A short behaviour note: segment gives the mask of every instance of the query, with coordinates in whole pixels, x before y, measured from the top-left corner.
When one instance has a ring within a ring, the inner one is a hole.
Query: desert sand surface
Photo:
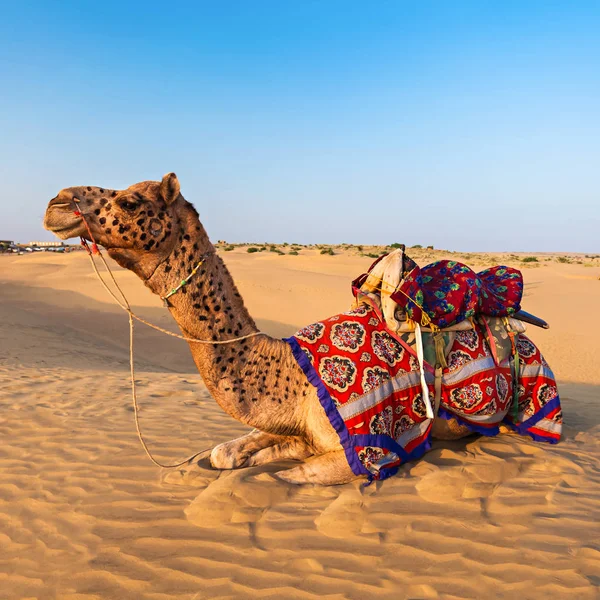
[[[93,274],[85,252],[62,255],[46,253],[0,256],[0,592],[1,600],[46,599],[75,600],[112,599],[318,599],[600,598],[600,261],[596,258],[537,255],[537,261],[524,263],[520,255],[452,254],[473,267],[502,263],[522,267],[526,283],[523,307],[551,322],[548,332],[530,327],[528,333],[541,348],[558,378],[565,419],[564,438],[554,447],[514,435],[434,443],[434,449],[417,462],[404,465],[396,477],[365,487],[361,481],[338,487],[292,486],[271,477],[282,465],[221,472],[211,470],[205,460],[193,470],[159,470],[145,457],[135,431],[128,378],[128,331],[126,315],[110,299]],[[250,254],[244,246],[220,250],[260,328],[278,337],[289,335],[302,326],[350,308],[350,281],[373,261],[353,248],[336,249],[334,257],[303,247],[297,256],[266,251]],[[136,363],[142,427],[153,451],[161,460],[171,463],[248,431],[221,410],[206,391],[185,343],[140,326],[136,326]],[[177,330],[167,311],[133,274],[117,268],[116,276],[137,313],[159,325]],[[447,254],[434,251],[409,251],[422,265]]]

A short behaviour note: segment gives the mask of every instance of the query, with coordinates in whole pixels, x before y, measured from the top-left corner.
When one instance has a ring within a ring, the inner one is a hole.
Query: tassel
[[[424,362],[424,355],[422,338],[421,325],[417,322],[415,322],[415,334],[417,349],[417,355],[419,366],[420,375],[423,399],[426,409],[426,417],[433,420],[434,416],[430,400],[429,392],[425,376],[423,364]]]

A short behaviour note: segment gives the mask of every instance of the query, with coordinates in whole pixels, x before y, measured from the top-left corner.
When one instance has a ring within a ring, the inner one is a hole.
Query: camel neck
[[[192,207],[187,205],[182,212],[176,243],[171,253],[157,268],[146,284],[154,293],[166,299],[169,310],[184,334],[188,337],[206,340],[223,341],[257,332],[255,323],[245,306],[242,298],[227,268],[213,246]],[[193,355],[199,350],[215,361],[229,345],[192,344]],[[201,372],[207,383],[213,379],[212,374],[204,373],[205,369],[201,367]]]
[[[157,268],[146,284],[154,293],[164,298],[174,289],[180,286],[168,299],[169,310],[185,336],[203,340],[222,341],[247,335],[258,331],[224,262],[216,253],[194,211],[191,207],[184,212],[178,233],[178,240],[172,252]],[[269,422],[262,422],[266,417],[260,407],[261,401],[269,398],[263,369],[266,364],[275,371],[282,360],[289,352],[284,342],[262,334],[228,344],[202,344],[189,342],[193,358],[208,389],[222,409],[238,420],[268,432],[274,425],[277,431],[290,427],[285,410],[281,411],[282,424],[269,415]],[[185,285],[180,285],[185,278],[189,278]]]

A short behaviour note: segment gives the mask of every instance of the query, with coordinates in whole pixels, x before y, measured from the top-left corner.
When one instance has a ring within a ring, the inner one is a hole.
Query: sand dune
[[[148,461],[135,434],[128,381],[128,335],[126,315],[112,303],[95,279],[84,254],[0,257],[0,599],[101,599],[324,598],[332,600],[378,598],[599,598],[600,585],[600,324],[600,268],[550,262],[525,270],[526,292],[524,307],[550,321],[550,331],[530,330],[558,377],[566,422],[564,441],[550,447],[513,435],[440,443],[421,461],[404,466],[397,477],[364,488],[360,482],[332,488],[287,485],[271,477],[278,465],[227,472],[213,472],[203,460],[195,470],[159,470]],[[184,343],[140,326],[136,328],[136,356],[143,428],[153,451],[165,461],[174,461],[246,432],[246,428],[220,411],[205,389]],[[348,308],[350,301],[349,282],[373,260],[347,252],[331,257],[304,250],[299,257],[244,253],[243,248],[223,255],[262,330],[278,336],[290,334],[300,326]],[[138,313],[158,324],[176,330],[167,312],[132,274],[118,269],[117,277]],[[476,261],[499,261],[491,256]]]

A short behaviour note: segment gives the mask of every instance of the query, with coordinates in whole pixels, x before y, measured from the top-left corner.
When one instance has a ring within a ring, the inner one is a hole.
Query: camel
[[[207,340],[222,341],[247,335],[258,331],[228,270],[212,244],[193,205],[184,199],[177,176],[170,172],[159,181],[143,181],[123,190],[86,186],[65,188],[50,201],[44,219],[44,227],[62,239],[81,237],[90,241],[94,238],[119,265],[134,272],[154,294],[164,298],[201,264],[189,282],[166,300],[169,310],[185,337]],[[235,469],[261,465],[283,459],[302,461],[299,465],[276,472],[275,477],[292,484],[341,485],[357,478],[350,468],[338,436],[320,404],[316,390],[308,381],[285,341],[262,334],[224,345],[189,343],[194,361],[209,392],[223,410],[235,419],[253,428],[249,434],[213,447],[210,456],[211,466],[216,469]],[[472,433],[454,420],[434,419],[433,437],[440,439],[458,439]]]

